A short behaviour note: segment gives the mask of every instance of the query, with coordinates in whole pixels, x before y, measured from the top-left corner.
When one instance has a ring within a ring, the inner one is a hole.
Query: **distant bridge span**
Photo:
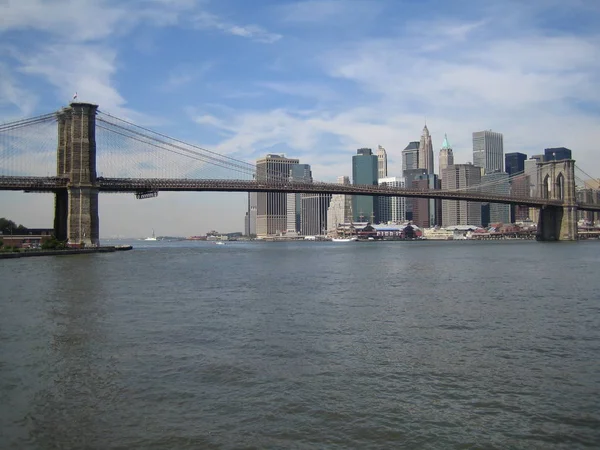
[[[561,206],[562,200],[545,199],[532,197],[501,196],[482,192],[427,190],[364,185],[345,185],[334,183],[266,182],[239,180],[203,179],[127,178],[107,178],[100,177],[91,185],[101,193],[128,193],[165,192],[261,192],[370,195],[421,198],[514,204],[532,207]],[[0,176],[0,190],[8,190],[32,192],[56,192],[69,187],[69,179],[61,177],[16,177]],[[600,211],[600,205],[577,203],[578,209],[592,211]]]

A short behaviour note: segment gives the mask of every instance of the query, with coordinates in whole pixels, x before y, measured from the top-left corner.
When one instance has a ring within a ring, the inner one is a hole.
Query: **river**
[[[567,449],[600,447],[600,242],[559,243],[515,242],[262,243],[152,242],[135,241],[133,251],[102,254],[0,260],[0,449],[238,449],[265,448],[322,449],[443,449]]]

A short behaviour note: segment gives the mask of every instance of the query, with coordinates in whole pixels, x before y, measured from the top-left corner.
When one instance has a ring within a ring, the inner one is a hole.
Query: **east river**
[[[134,251],[103,254],[0,260],[0,449],[568,449],[600,448],[600,243],[470,242],[260,243],[136,242]]]

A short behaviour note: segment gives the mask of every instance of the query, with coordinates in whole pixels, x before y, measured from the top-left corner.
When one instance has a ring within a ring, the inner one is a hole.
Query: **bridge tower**
[[[537,176],[538,196],[542,198],[561,201],[563,206],[546,206],[541,208],[538,221],[537,239],[543,241],[573,241],[577,240],[577,211],[575,177],[575,161],[570,159],[542,162],[537,162]]]
[[[85,246],[99,246],[98,189],[96,185],[96,157],[95,120],[97,105],[85,103],[71,103],[69,107],[63,108],[58,114],[57,176],[69,179],[66,190],[57,191],[55,201],[55,232],[58,240],[67,240],[70,245],[85,244]]]

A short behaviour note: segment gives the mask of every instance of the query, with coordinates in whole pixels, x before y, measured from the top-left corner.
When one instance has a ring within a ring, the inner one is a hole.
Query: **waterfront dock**
[[[111,253],[119,250],[114,246],[104,246],[106,247],[84,248],[53,249],[51,250],[21,250],[13,252],[4,252],[0,253],[0,259],[5,259],[40,256],[53,256],[72,255],[98,253]]]

